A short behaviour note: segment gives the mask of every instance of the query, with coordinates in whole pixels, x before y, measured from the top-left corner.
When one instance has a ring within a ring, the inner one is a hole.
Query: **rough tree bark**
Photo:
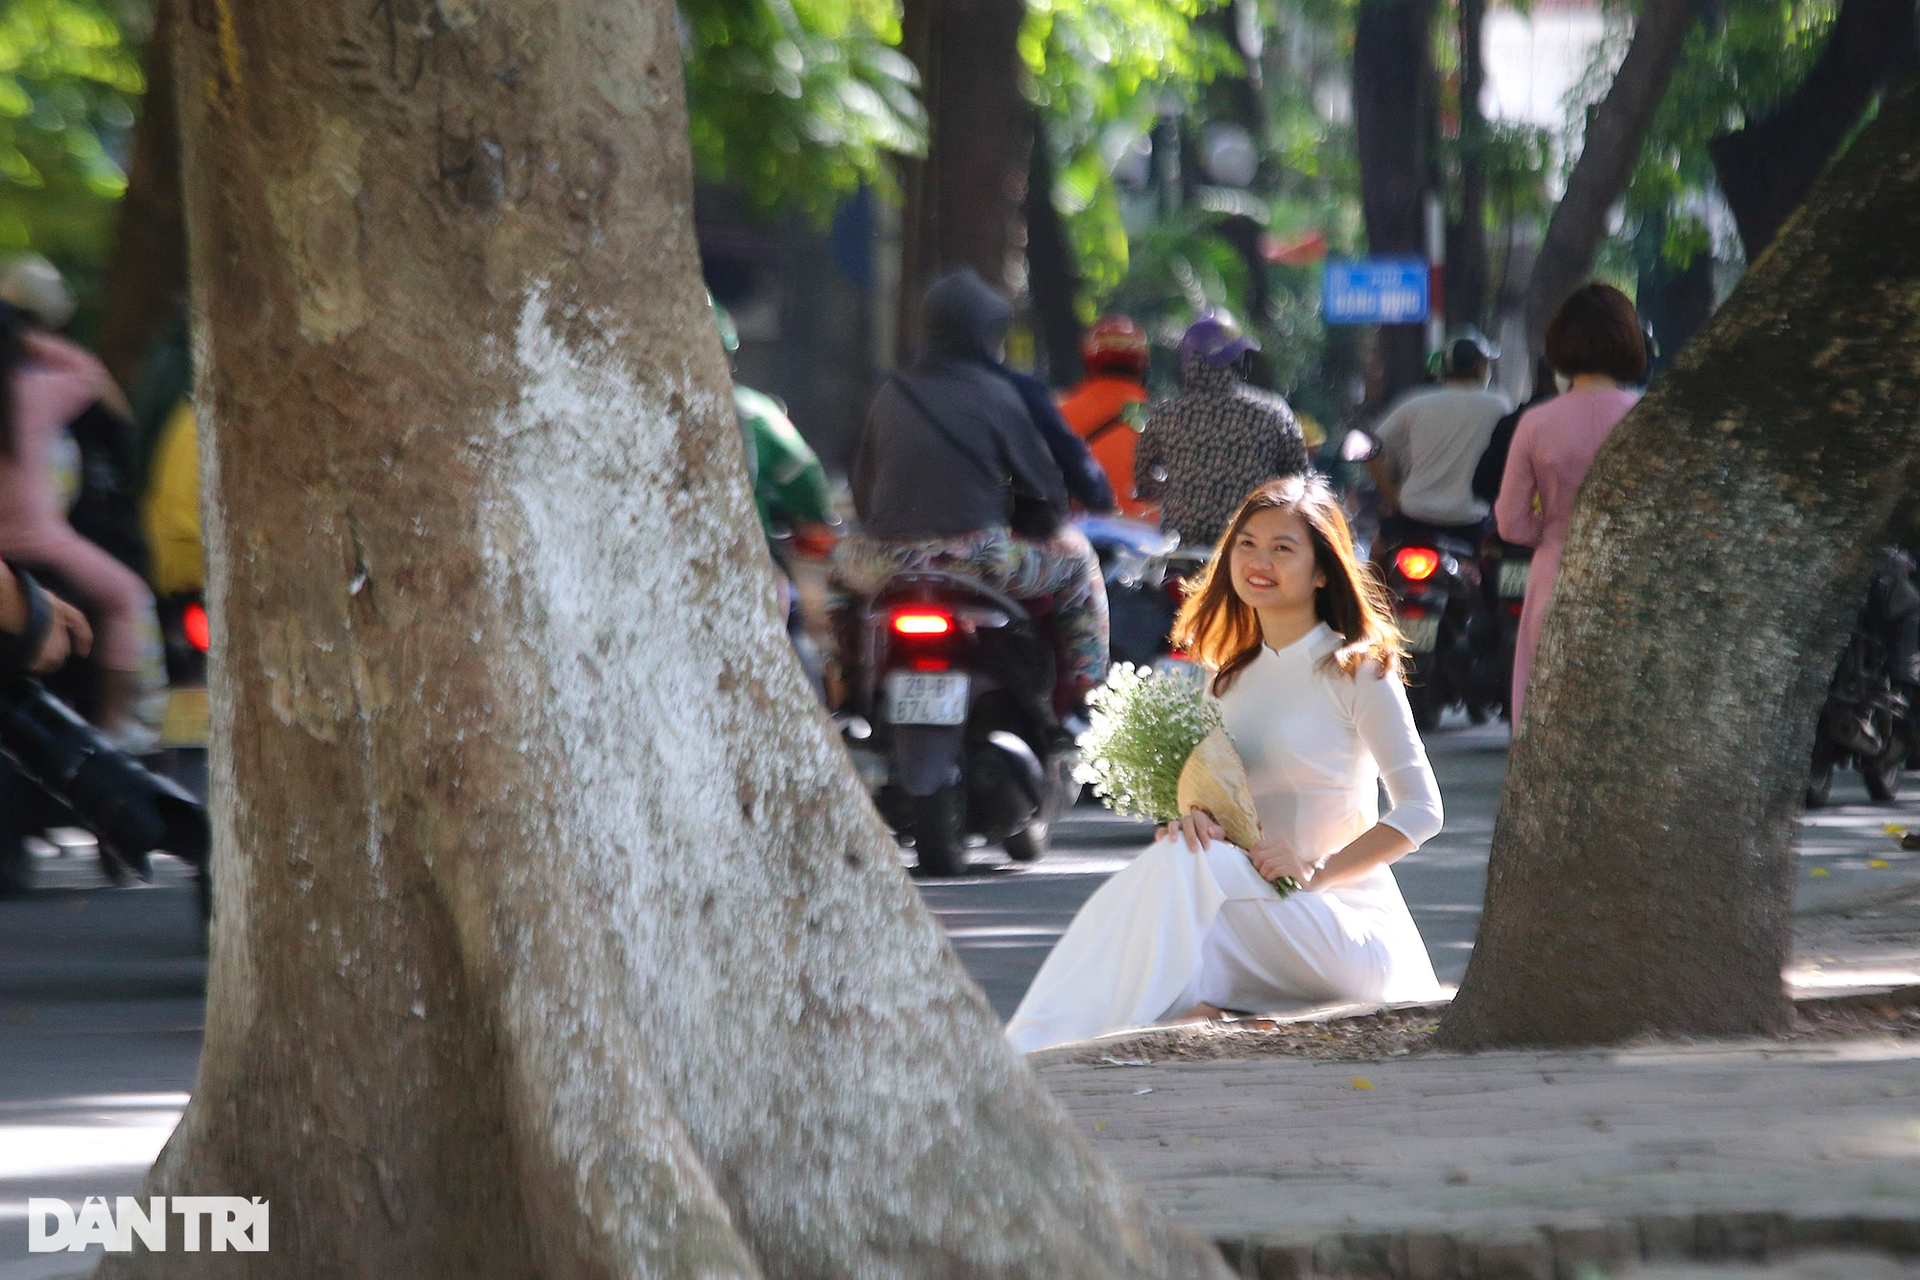
[[[1719,183],[1733,213],[1749,261],[1758,257],[1809,189],[1892,74],[1914,61],[1917,28],[1915,0],[1844,0],[1827,44],[1799,87],[1768,116],[1710,141],[1708,148]]]
[[[1459,99],[1460,218],[1449,228],[1444,289],[1444,312],[1450,325],[1485,328],[1489,285],[1488,250],[1486,228],[1486,165],[1487,125],[1479,103],[1486,80],[1483,55],[1485,0],[1459,0],[1458,25],[1460,46]]]
[[[990,283],[1012,294],[1020,292],[1020,267],[1024,250],[1024,205],[1032,116],[1022,88],[1018,36],[1026,15],[1026,0],[906,0],[903,10],[903,48],[919,67],[930,125],[927,157],[903,163],[902,257],[899,329],[903,358],[917,347],[920,300],[926,286],[944,270],[971,265]]]
[[[1425,256],[1424,196],[1432,187],[1435,110],[1431,48],[1432,0],[1363,0],[1356,16],[1352,87],[1364,217],[1370,254]],[[1383,381],[1377,398],[1382,404],[1423,377],[1426,349],[1423,325],[1382,326],[1378,350]]]
[[[174,59],[178,26],[175,0],[157,0],[143,66],[146,88],[134,134],[127,189],[121,203],[114,249],[108,269],[97,351],[118,383],[131,386],[150,343],[175,315],[187,289],[186,227],[181,185],[178,113],[174,88]]]
[[[1628,51],[1603,100],[1590,112],[1580,156],[1549,222],[1529,280],[1525,305],[1529,352],[1541,351],[1546,327],[1561,303],[1583,281],[1606,234],[1609,211],[1625,189],[1640,152],[1643,139],[1663,96],[1686,36],[1706,0],[1649,0],[1642,6]]]
[[[105,1276],[480,1276],[1225,1275],[1206,1245],[1175,1230],[1096,1160],[1015,1055],[913,890],[786,644],[746,480],[723,362],[699,283],[675,13],[667,0],[418,6],[278,2],[193,7],[183,75],[195,300],[203,331],[208,556],[216,631],[213,776],[217,896],[205,1047],[191,1105],[149,1178],[150,1193],[262,1195],[272,1202],[271,1252],[137,1255],[108,1262]]]
[[[1892,100],[1643,403],[1608,439],[1584,485],[1516,741],[1494,839],[1483,924],[1466,977],[1440,1029],[1450,1047],[1607,1042],[1638,1034],[1749,1033],[1776,1029],[1789,1010],[1780,974],[1791,948],[1792,836],[1809,763],[1814,719],[1877,546],[1920,472],[1920,93]]]

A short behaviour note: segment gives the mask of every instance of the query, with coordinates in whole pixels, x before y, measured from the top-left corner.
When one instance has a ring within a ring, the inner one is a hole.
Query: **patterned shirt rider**
[[[1310,465],[1304,438],[1293,411],[1281,396],[1246,385],[1231,368],[1218,368],[1196,363],[1185,374],[1182,393],[1153,410],[1135,453],[1136,488],[1140,498],[1161,500],[1163,529],[1177,532],[1185,545],[1212,545],[1221,536],[1241,502],[1259,485],[1279,477],[1308,472]]]

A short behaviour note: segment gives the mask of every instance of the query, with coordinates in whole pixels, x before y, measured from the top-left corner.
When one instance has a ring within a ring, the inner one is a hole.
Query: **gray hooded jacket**
[[[1012,319],[1013,307],[968,268],[941,278],[928,292],[923,311],[926,340],[924,355],[911,371],[897,376],[946,429],[937,428],[892,379],[882,386],[872,402],[850,475],[855,508],[866,535],[886,541],[919,541],[956,537],[1007,523],[1007,475],[1017,478],[1026,492],[1042,495],[1064,516],[1067,498],[1061,473],[1012,384],[988,367]]]

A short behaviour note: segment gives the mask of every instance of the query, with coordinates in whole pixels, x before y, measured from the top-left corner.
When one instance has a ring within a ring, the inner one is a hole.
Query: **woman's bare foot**
[[[1186,1012],[1171,1020],[1175,1024],[1197,1023],[1215,1021],[1224,1018],[1226,1010],[1203,1002],[1194,1006]]]

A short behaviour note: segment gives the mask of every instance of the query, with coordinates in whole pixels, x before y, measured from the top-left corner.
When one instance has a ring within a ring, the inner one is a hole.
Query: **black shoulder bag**
[[[1061,514],[1048,499],[1022,480],[1010,465],[1004,473],[997,472],[946,425],[914,391],[903,376],[895,375],[891,380],[917,411],[954,449],[974,464],[990,481],[1004,490],[1007,498],[1007,525],[1016,536],[1033,541],[1046,541],[1058,536],[1061,529]],[[1002,453],[1009,453],[997,427],[988,424]]]

